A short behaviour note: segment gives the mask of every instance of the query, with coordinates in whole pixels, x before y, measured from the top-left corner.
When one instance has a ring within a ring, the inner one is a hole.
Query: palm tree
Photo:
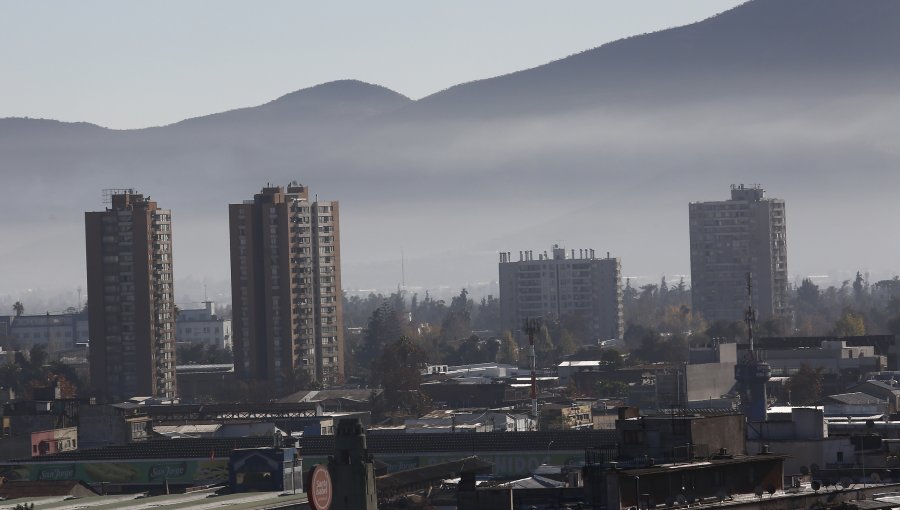
[[[20,301],[16,301],[12,307],[17,317],[23,315],[24,311],[24,306]]]

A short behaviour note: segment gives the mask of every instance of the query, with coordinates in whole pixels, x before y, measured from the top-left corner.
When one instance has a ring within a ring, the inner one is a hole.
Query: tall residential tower
[[[514,262],[509,252],[501,252],[500,257],[499,272],[501,323],[503,330],[520,331],[526,318],[581,318],[593,340],[623,339],[623,298],[621,284],[621,266],[619,258],[596,257],[593,249],[566,250],[554,245],[551,256],[544,252],[535,260],[531,251],[519,252],[518,261]]]
[[[761,321],[788,316],[787,289],[787,262],[785,204],[783,200],[766,198],[764,190],[757,186],[749,187],[732,185],[730,200],[710,202],[697,202],[689,204],[691,270],[693,307],[709,322],[722,320],[735,322],[744,320],[748,304],[747,287],[747,272],[753,276],[752,303]]]
[[[286,190],[279,186],[267,186],[251,200],[229,206],[233,312],[233,347],[236,373],[243,381],[265,383],[272,394],[283,395],[297,389],[306,381],[319,381],[330,385],[343,381],[343,332],[340,265],[339,206],[337,201],[310,201],[308,188],[293,181]]]
[[[90,370],[92,392],[117,400],[138,396],[172,398],[176,396],[175,308],[173,286],[171,212],[157,207],[157,203],[131,190],[108,190],[110,207],[103,211],[85,213],[89,331],[90,335]]]

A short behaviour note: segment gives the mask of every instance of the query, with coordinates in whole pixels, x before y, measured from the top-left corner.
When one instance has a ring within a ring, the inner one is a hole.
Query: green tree
[[[812,369],[808,364],[802,364],[798,372],[789,377],[787,384],[787,388],[789,392],[791,404],[798,405],[808,405],[816,403],[822,396],[823,379],[822,368]]]
[[[630,278],[626,278],[626,284],[623,290],[623,304],[625,308],[630,310],[637,299],[637,292],[631,285]]]
[[[388,302],[384,301],[381,305],[372,312],[363,336],[363,341],[359,351],[356,355],[358,362],[363,365],[369,365],[380,356],[384,346],[399,339],[403,334],[400,318],[398,312],[394,310]]]
[[[853,291],[854,299],[858,305],[863,303],[866,284],[864,278],[858,270],[852,285]]]
[[[816,307],[819,303],[820,296],[819,287],[813,283],[811,279],[805,278],[797,289],[797,298],[799,302],[809,307]]]
[[[866,334],[865,320],[862,315],[849,308],[845,308],[840,318],[835,324],[833,330],[833,335],[840,337],[861,336]]]
[[[428,358],[427,352],[413,340],[405,336],[400,338],[386,345],[374,364],[372,372],[373,382],[384,388],[384,397],[389,409],[403,410],[410,414],[420,414],[426,410],[429,404],[428,399],[420,392],[419,387],[422,381],[421,370],[426,365]]]
[[[15,314],[18,317],[24,314],[25,309],[23,304],[19,301],[16,301],[12,307]]]
[[[505,331],[501,339],[497,360],[500,363],[513,364],[513,365],[517,364],[520,358],[518,345],[514,338],[513,334],[509,331]]]
[[[441,335],[446,342],[451,342],[468,337],[471,333],[471,314],[472,304],[468,297],[468,293],[466,289],[462,289],[459,295],[453,298],[441,325]]]
[[[80,390],[84,387],[84,383],[80,378],[76,370],[72,366],[59,361],[52,361],[47,368],[48,373],[52,376],[61,377],[66,381],[74,386],[76,391]]]
[[[619,381],[607,381],[601,380],[596,383],[595,392],[596,397],[601,398],[625,398],[628,394],[628,386],[626,383]]]
[[[645,337],[653,335],[659,335],[656,331],[648,327],[639,324],[631,323],[624,332],[624,341],[630,350],[634,351],[642,347]]]
[[[680,334],[687,334],[691,332],[698,332],[707,329],[705,322],[699,315],[694,313],[687,305],[676,306],[675,304],[664,308],[662,316],[658,324],[658,330],[665,333]]]
[[[535,363],[538,368],[546,368],[552,366],[555,361],[555,346],[553,342],[552,337],[546,325],[544,323],[537,332],[535,336]]]
[[[19,395],[23,391],[23,383],[20,364],[9,362],[4,365],[0,366],[0,385],[4,388],[10,388]]]
[[[730,343],[746,339],[747,335],[746,329],[746,325],[740,322],[719,320],[712,323],[706,331],[706,335],[711,339]]]
[[[450,363],[467,364],[480,363],[494,361],[489,359],[489,351],[484,340],[474,334],[460,342],[457,350]]]
[[[472,327],[477,330],[483,330],[498,331],[500,327],[500,300],[491,295],[481,299],[480,305],[475,310],[474,316],[472,319]]]
[[[573,353],[578,349],[578,345],[575,340],[573,335],[566,329],[561,329],[555,348],[556,360],[559,360]]]

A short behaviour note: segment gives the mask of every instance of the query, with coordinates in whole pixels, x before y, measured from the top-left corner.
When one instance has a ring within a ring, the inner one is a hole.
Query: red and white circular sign
[[[313,467],[309,480],[307,492],[309,503],[314,510],[329,510],[332,502],[333,492],[332,480],[326,465],[318,464]]]

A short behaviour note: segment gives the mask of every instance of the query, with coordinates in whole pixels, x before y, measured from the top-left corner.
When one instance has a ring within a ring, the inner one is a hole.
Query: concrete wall
[[[747,440],[747,452],[754,454],[760,452],[763,445],[768,445],[770,452],[789,456],[785,459],[784,470],[785,475],[800,475],[804,466],[809,469],[814,463],[823,469],[827,464],[839,462],[838,457],[838,452],[843,452],[843,462],[853,463],[854,450],[849,437],[835,437],[817,440],[781,440],[771,441]]]
[[[717,399],[731,391],[735,383],[734,371],[735,363],[730,362],[714,363],[690,365],[685,365],[687,386],[687,401]]]

